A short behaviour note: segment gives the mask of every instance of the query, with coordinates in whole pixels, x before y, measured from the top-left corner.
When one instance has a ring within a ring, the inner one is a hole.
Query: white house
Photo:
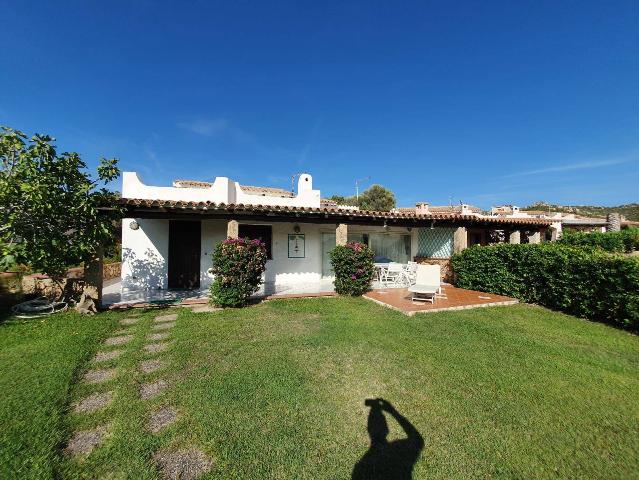
[[[152,186],[144,184],[135,172],[124,172],[121,202],[128,211],[122,225],[122,291],[181,289],[204,289],[211,283],[211,252],[217,243],[228,237],[259,237],[266,243],[269,257],[264,280],[276,291],[304,288],[307,292],[333,279],[328,253],[338,243],[349,241],[363,241],[372,248],[379,260],[405,262],[412,260],[445,264],[453,253],[466,247],[474,232],[496,229],[534,233],[547,227],[549,221],[532,218],[506,218],[481,216],[464,208],[458,212],[430,212],[424,206],[387,212],[374,212],[327,204],[321,200],[320,190],[314,189],[312,175],[300,174],[296,193],[274,188],[244,186],[225,177],[217,177],[213,183],[177,179],[172,186]]]

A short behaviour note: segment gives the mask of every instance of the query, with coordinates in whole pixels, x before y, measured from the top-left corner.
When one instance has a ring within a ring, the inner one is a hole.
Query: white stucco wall
[[[123,218],[122,227],[122,266],[121,277],[123,290],[156,289],[163,289],[167,288],[168,268],[168,246],[169,220]],[[131,229],[130,225],[134,220],[140,227],[136,230]]]
[[[213,275],[208,272],[212,265],[211,255],[216,244],[227,238],[227,221],[223,220],[203,220],[201,226],[201,248],[200,271],[200,284],[201,288],[207,288],[213,280]]]
[[[289,285],[312,284],[322,279],[322,252],[321,237],[322,233],[335,233],[335,226],[299,223],[241,222],[249,224],[272,225],[272,259],[267,261],[265,280],[280,285]],[[122,290],[154,289],[166,289],[168,282],[168,258],[169,220],[158,220],[125,218],[123,222],[122,235],[123,256],[122,275]],[[208,271],[211,266],[211,254],[215,245],[227,237],[227,220],[204,220],[201,225],[200,288],[207,288],[212,280],[212,276]],[[305,258],[288,258],[288,235],[295,233],[295,224],[300,227],[300,233],[305,235]],[[389,232],[407,234],[411,236],[411,254],[415,255],[417,246],[416,229],[410,232],[405,228],[392,227]],[[385,231],[380,227],[349,226],[349,233],[377,233]],[[133,231],[129,226],[134,219],[141,228]]]
[[[204,202],[211,202],[221,204],[255,204],[274,206],[290,206],[319,208],[321,201],[319,190],[314,190],[311,175],[303,174],[299,176],[297,195],[293,197],[265,196],[250,194],[243,191],[239,183],[224,177],[217,177],[211,187],[207,188],[170,187],[154,186],[144,184],[136,172],[123,172],[122,197],[139,199]]]

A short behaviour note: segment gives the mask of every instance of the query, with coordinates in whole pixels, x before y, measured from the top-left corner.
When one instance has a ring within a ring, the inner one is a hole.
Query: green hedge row
[[[534,245],[501,244],[483,247],[472,247],[452,257],[452,264],[458,287],[514,297],[526,302],[539,304],[578,316],[613,324],[626,328],[639,329],[639,258],[608,254],[598,249],[577,247],[553,242]]]
[[[562,244],[585,247],[597,247],[609,252],[631,252],[634,250],[639,250],[639,229],[633,228],[625,229],[618,232],[578,232],[564,231],[563,236],[558,242]]]

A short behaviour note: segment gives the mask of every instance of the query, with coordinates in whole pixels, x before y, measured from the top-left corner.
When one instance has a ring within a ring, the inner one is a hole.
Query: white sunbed
[[[412,301],[429,301],[433,304],[436,294],[441,293],[440,265],[418,265],[417,267],[415,284],[409,287],[408,291],[412,293]]]

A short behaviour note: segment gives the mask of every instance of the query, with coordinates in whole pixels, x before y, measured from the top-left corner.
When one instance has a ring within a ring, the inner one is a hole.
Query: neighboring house
[[[504,205],[491,208],[491,214],[494,216],[509,218],[533,218],[544,219],[553,221],[549,230],[552,241],[560,237],[564,228],[568,228],[572,230],[605,232],[611,230],[633,226],[637,223],[635,222],[627,221],[622,217],[617,216],[615,222],[615,215],[611,214],[607,218],[601,217],[588,217],[572,213],[538,210],[522,210],[518,207],[513,205]]]
[[[121,202],[127,211],[122,230],[122,290],[204,288],[211,284],[211,253],[217,243],[228,237],[260,238],[267,244],[268,258],[264,281],[276,285],[312,285],[333,277],[329,253],[335,245],[353,241],[365,242],[371,247],[380,261],[406,262],[412,260],[447,265],[452,254],[484,239],[494,230],[508,232],[510,241],[518,242],[521,235],[529,236],[531,242],[539,241],[540,235],[550,225],[550,221],[534,218],[506,218],[486,216],[460,206],[459,211],[431,212],[425,203],[407,211],[376,212],[338,205],[322,199],[319,190],[313,188],[312,176],[300,174],[296,193],[280,189],[245,186],[221,176],[213,182],[178,180],[170,187],[144,185],[135,172],[124,172]]]

